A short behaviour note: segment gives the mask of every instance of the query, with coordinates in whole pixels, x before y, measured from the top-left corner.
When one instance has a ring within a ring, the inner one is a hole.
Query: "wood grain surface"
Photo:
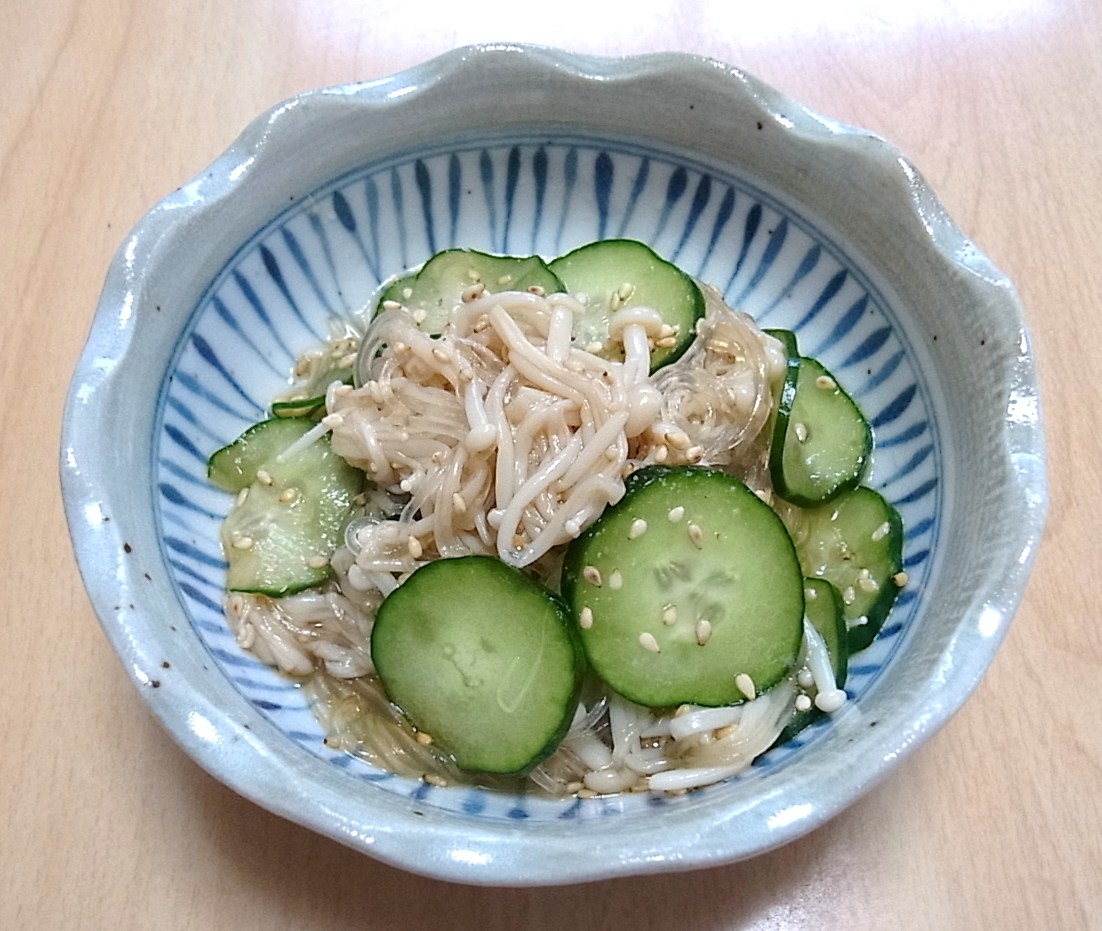
[[[0,705],[0,929],[542,929],[1072,929],[1102,927],[1102,613],[1095,583],[1102,572],[1102,435],[1096,425],[1102,371],[1102,5],[1093,0],[838,0],[588,3],[561,0],[553,6],[288,0],[6,0],[0,10],[0,536],[3,701]],[[1049,521],[1026,598],[993,667],[963,710],[889,779],[852,808],[803,840],[749,862],[697,872],[554,889],[492,890],[443,884],[390,869],[256,808],[205,774],[160,730],[121,672],[85,597],[63,520],[56,469],[62,402],[113,252],[142,213],[213,160],[255,114],[289,95],[315,86],[378,77],[468,42],[531,41],[602,55],[685,49],[734,63],[830,116],[875,130],[903,148],[939,192],[952,215],[1020,288],[1040,364],[1052,483]]]

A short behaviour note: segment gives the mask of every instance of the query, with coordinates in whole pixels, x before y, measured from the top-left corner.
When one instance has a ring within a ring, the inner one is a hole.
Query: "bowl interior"
[[[559,883],[733,861],[793,840],[853,802],[959,708],[990,663],[1023,590],[1046,509],[1045,473],[1035,374],[1020,307],[1009,283],[959,231],[911,165],[886,142],[812,113],[734,69],[684,55],[603,61],[542,49],[489,46],[463,50],[378,82],[306,93],[263,114],[209,169],[150,211],[124,243],[113,265],[68,399],[62,449],[64,497],[76,553],[92,602],[125,670],[171,735],[215,776],[266,808],[403,868],[455,881],[505,885]],[[907,584],[878,639],[851,662],[846,708],[763,757],[743,776],[679,797],[624,796],[558,801],[465,788],[441,788],[383,773],[327,747],[300,690],[239,648],[221,617],[224,565],[217,532],[231,500],[206,482],[206,458],[259,418],[287,381],[296,356],[327,338],[333,322],[366,306],[382,281],[449,246],[554,256],[593,239],[620,236],[641,239],[769,326],[794,329],[804,353],[819,356],[857,400],[875,427],[876,448],[870,482],[898,508],[904,521]]]
[[[272,397],[285,387],[296,356],[327,338],[335,322],[364,308],[382,281],[448,246],[553,256],[596,238],[625,237],[643,240],[696,277],[720,287],[730,304],[752,313],[761,325],[795,330],[803,353],[820,357],[861,405],[876,430],[876,452],[870,482],[900,510],[906,530],[904,561],[910,580],[878,640],[853,660],[846,690],[858,701],[881,679],[906,641],[937,563],[945,485],[940,385],[929,378],[920,343],[888,295],[839,238],[750,176],[695,160],[684,152],[625,139],[512,133],[505,137],[470,138],[362,163],[298,199],[256,231],[215,275],[181,331],[158,393],[153,435],[163,556],[192,628],[228,681],[289,743],[348,778],[441,810],[491,818],[537,821],[592,818],[654,808],[656,800],[628,795],[590,804],[508,796],[471,788],[438,788],[381,772],[327,747],[300,690],[239,648],[221,616],[224,566],[217,528],[231,501],[205,481],[206,457],[264,415]],[[739,782],[771,779],[836,725],[825,720],[759,760]]]

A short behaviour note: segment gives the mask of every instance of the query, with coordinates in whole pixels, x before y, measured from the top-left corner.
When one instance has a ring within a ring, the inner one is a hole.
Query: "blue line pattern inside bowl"
[[[366,306],[381,282],[448,246],[553,256],[600,237],[640,238],[698,278],[721,288],[730,304],[753,314],[762,325],[794,329],[803,352],[820,358],[861,405],[876,431],[875,465],[870,482],[900,510],[906,530],[904,561],[910,580],[875,644],[852,659],[846,691],[857,700],[871,688],[908,633],[933,570],[942,510],[942,454],[933,398],[920,373],[914,346],[888,304],[838,242],[761,189],[673,154],[610,140],[529,138],[468,144],[365,165],[291,205],[238,250],[197,304],[161,388],[154,442],[164,554],[186,613],[214,660],[242,697],[260,710],[289,741],[350,775],[419,801],[479,818],[582,819],[678,802],[638,796],[578,802],[507,796],[478,789],[440,788],[383,773],[324,746],[323,735],[298,688],[238,648],[221,615],[225,566],[217,532],[231,500],[206,482],[208,456],[265,414],[272,397],[286,386],[293,362],[303,352],[328,338],[335,323]],[[742,779],[765,779],[833,725],[824,720],[760,759]]]

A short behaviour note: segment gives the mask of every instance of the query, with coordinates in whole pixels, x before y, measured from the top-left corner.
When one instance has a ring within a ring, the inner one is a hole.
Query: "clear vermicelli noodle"
[[[301,683],[330,744],[388,770],[441,784],[470,781],[493,785],[501,780],[463,772],[389,701],[373,666],[370,639],[376,610],[418,568],[436,560],[478,554],[493,556],[555,590],[564,549],[625,495],[625,478],[646,465],[707,465],[734,475],[768,503],[772,495],[768,463],[775,388],[784,377],[787,350],[708,286],[694,339],[680,358],[651,371],[652,355],[674,332],[656,310],[634,305],[613,311],[604,343],[580,346],[572,337],[587,306],[572,294],[488,290],[478,284],[467,289],[442,333],[427,334],[412,311],[393,300],[382,304],[359,341],[354,384],[335,381],[326,389],[324,417],[300,442],[329,433],[333,452],[365,473],[370,484],[330,561],[332,577],[320,587],[283,597],[233,592],[226,597],[226,616],[241,646]],[[775,743],[800,701],[806,704],[809,669],[814,692],[837,693],[823,639],[810,631],[790,676],[751,700],[724,707],[646,708],[588,679],[569,729],[556,750],[524,777],[532,790],[558,795],[689,790],[737,774]],[[356,342],[342,334],[340,349],[351,357]]]

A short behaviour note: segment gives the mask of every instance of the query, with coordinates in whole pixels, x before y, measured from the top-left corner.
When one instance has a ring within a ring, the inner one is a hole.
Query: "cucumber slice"
[[[830,657],[832,670],[837,687],[842,688],[847,677],[849,652],[847,627],[844,616],[841,595],[833,584],[822,578],[806,578],[804,582],[805,592],[805,617],[822,637]],[[813,707],[805,712],[797,709],[777,740],[777,744],[785,743],[824,714],[818,709]]]
[[[238,440],[212,455],[207,471],[216,485],[241,495],[221,526],[221,538],[228,565],[227,589],[279,597],[321,584],[329,576],[329,558],[340,541],[345,524],[351,516],[354,496],[363,489],[364,475],[332,451],[328,436],[323,436],[287,456],[286,451],[316,425],[306,419],[271,419],[250,427]]]
[[[258,471],[303,437],[315,425],[309,420],[288,418],[267,420],[253,425],[244,431],[236,440],[216,451],[208,461],[208,478],[216,485],[226,491],[236,493],[249,486],[255,481]]]
[[[777,515],[740,481],[722,472],[698,468],[647,467],[629,477],[625,495],[568,548],[563,571],[563,594],[578,620],[582,641],[591,666],[612,688],[639,704],[658,707],[689,703],[714,706],[742,702],[750,692],[763,692],[788,673],[801,645],[804,608],[803,577],[792,541]]]
[[[648,307],[658,311],[665,324],[675,329],[669,344],[656,346],[651,355],[651,372],[681,356],[694,339],[696,323],[705,313],[705,300],[700,288],[692,278],[641,242],[621,239],[599,241],[581,247],[551,262],[550,268],[562,281],[567,292],[581,297],[586,302],[587,312],[581,320],[575,320],[573,339],[584,348],[598,344],[604,347],[601,354],[622,355],[609,342],[611,316],[615,310],[625,307]]]
[[[462,295],[471,285],[481,283],[491,292],[540,288],[547,294],[564,291],[562,283],[539,256],[504,256],[463,249],[451,249],[435,254],[417,271],[401,276],[386,286],[379,296],[377,308],[387,301],[397,302],[412,312],[419,328],[430,334],[438,335],[444,332],[453,309],[462,302]]]
[[[841,594],[833,584],[822,578],[805,578],[805,617],[822,637],[826,645],[837,687],[842,688],[846,680],[848,668],[848,633]]]
[[[301,364],[305,369],[299,382],[272,403],[272,416],[281,416],[285,418],[297,416],[314,416],[325,413],[325,393],[335,380],[352,386],[356,352],[359,342],[358,337],[346,337],[330,343],[323,353],[306,355],[295,367],[297,371]]]
[[[782,513],[796,543],[801,563],[807,575],[828,580],[840,591],[848,632],[849,653],[856,653],[869,645],[881,628],[905,580],[902,570],[903,527],[898,512],[877,492],[864,485],[843,493],[831,501],[806,509],[786,509]]]
[[[771,450],[775,451],[783,447],[793,403],[795,399],[800,367],[800,356],[798,351],[796,335],[792,331],[781,329],[767,329],[762,331],[778,340],[786,351],[786,363],[783,380],[774,389],[774,409]]]
[[[371,637],[372,658],[387,694],[414,724],[467,771],[500,774],[526,773],[552,752],[567,731],[576,707],[584,661],[563,603],[524,574],[491,557],[477,555],[440,560],[422,566],[386,598],[378,610]]]
[[[860,483],[872,450],[872,430],[856,404],[821,363],[814,358],[799,358],[795,389],[790,405],[786,405],[788,383],[777,414],[770,460],[771,479],[779,495],[795,504],[810,505],[827,500]],[[789,371],[793,368],[790,355]]]

